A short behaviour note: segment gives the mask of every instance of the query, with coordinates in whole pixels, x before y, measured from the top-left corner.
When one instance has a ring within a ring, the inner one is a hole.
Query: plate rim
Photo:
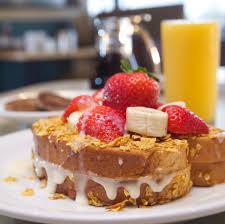
[[[163,213],[157,216],[149,216],[149,213],[127,213],[123,211],[115,213],[107,213],[107,216],[103,216],[102,213],[95,213],[93,217],[93,215],[88,216],[85,214],[79,214],[79,211],[74,213],[70,215],[70,212],[66,213],[66,215],[61,211],[57,211],[57,214],[42,210],[38,212],[33,209],[35,208],[21,208],[14,205],[7,205],[2,202],[0,197],[0,214],[3,215],[24,220],[36,222],[51,223],[69,223],[67,224],[74,223],[80,224],[85,223],[91,224],[96,223],[100,223],[113,224],[117,222],[125,224],[146,223],[144,222],[157,223],[163,223],[183,221],[199,218],[219,213],[225,211],[225,200],[218,201],[216,200],[210,203],[207,203],[197,209],[186,208],[184,203],[184,207],[176,210],[176,216],[174,213],[163,211]],[[1,142],[18,135],[22,138],[27,138],[31,133],[31,129],[27,129],[19,131],[0,136],[0,145]],[[148,207],[149,211],[151,215],[151,207]],[[134,209],[132,208],[125,208],[128,209]],[[182,199],[176,199],[181,201]],[[136,211],[138,209],[134,208]]]

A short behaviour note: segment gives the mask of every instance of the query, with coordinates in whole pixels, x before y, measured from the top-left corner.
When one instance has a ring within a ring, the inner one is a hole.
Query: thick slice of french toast
[[[69,198],[79,200],[80,203],[87,203],[91,205],[98,206],[107,206],[114,205],[120,203],[126,202],[126,205],[147,206],[158,204],[163,204],[181,197],[187,194],[190,190],[192,186],[192,182],[190,180],[190,165],[185,168],[181,170],[162,177],[162,178],[158,183],[153,180],[150,183],[146,178],[146,182],[140,183],[140,177],[136,179],[129,179],[117,180],[110,178],[105,178],[88,175],[85,177],[86,181],[85,187],[81,192],[77,192],[78,187],[76,181],[80,181],[81,174],[75,175],[68,175],[62,183],[56,185],[54,192],[55,193],[63,194],[69,197]],[[53,177],[48,177],[45,168],[43,169],[42,175],[38,176],[41,180],[47,180],[47,184],[46,187],[48,187],[49,178]],[[78,199],[77,197],[77,193],[81,193],[85,196]],[[69,174],[70,172],[63,170]]]
[[[42,119],[34,124],[32,129],[35,143],[34,154],[39,160],[44,161],[44,163],[34,163],[35,168],[40,168],[40,164],[45,164],[43,167],[45,172],[37,173],[39,177],[47,177],[48,181],[51,178],[48,170],[51,165],[56,165],[58,169],[62,169],[66,170],[65,175],[59,177],[54,191],[60,193],[66,193],[70,198],[75,198],[77,188],[77,183],[81,182],[79,176],[85,176],[86,184],[82,187],[88,198],[90,203],[94,205],[110,205],[121,202],[128,198],[135,204],[149,205],[169,201],[182,196],[188,192],[191,186],[190,175],[190,168],[187,159],[188,144],[186,140],[173,139],[169,137],[161,138],[149,138],[136,135],[125,135],[108,144],[106,144],[89,136],[82,136],[71,126],[62,122],[59,116],[54,118]],[[113,197],[105,193],[108,192],[107,186],[114,192]],[[146,192],[151,192],[151,198],[146,196]],[[104,181],[115,184],[108,184]],[[50,166],[45,166],[48,162]],[[135,194],[135,198],[130,196]]]
[[[187,139],[189,146],[189,154],[188,159],[192,166],[191,174],[191,178],[193,182],[193,185],[198,186],[210,186],[216,184],[225,182],[225,132],[221,129],[210,127],[209,134],[207,134],[196,136],[176,136],[176,138],[183,139]]]
[[[189,152],[188,156],[188,160],[192,163],[211,163],[225,161],[225,132],[222,130],[217,128],[211,127],[210,126],[209,132],[208,134],[196,135],[192,135],[188,136],[184,135],[174,136],[174,138],[179,139],[186,139],[188,142],[190,152]]]
[[[210,186],[221,183],[225,182],[225,162],[216,162],[214,163],[192,163],[191,176],[193,182],[195,186]]]

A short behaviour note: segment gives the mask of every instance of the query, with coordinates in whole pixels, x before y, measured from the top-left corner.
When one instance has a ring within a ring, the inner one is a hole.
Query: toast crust
[[[188,141],[189,149],[188,159],[192,166],[191,171],[191,177],[194,186],[210,186],[221,183],[225,182],[225,132],[221,129],[210,127],[209,134],[207,134],[196,136],[174,136],[180,139],[185,139]]]
[[[193,163],[192,166],[191,173],[191,177],[194,186],[211,186],[216,184],[223,183],[225,182],[225,162],[217,162],[215,163]]]
[[[182,139],[186,139],[188,142],[190,153],[189,151],[188,159],[190,163],[212,163],[225,161],[225,133],[223,130],[216,128],[210,127],[209,132],[209,134],[207,134],[196,136],[174,136],[177,138]]]

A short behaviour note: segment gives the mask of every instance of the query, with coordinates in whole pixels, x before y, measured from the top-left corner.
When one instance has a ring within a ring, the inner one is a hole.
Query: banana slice
[[[157,108],[157,110],[161,110],[167,106],[171,105],[175,105],[180,106],[185,108],[186,107],[186,103],[183,101],[177,101],[169,103],[168,103],[161,106]]]
[[[161,111],[150,108],[142,107],[128,107],[126,113],[126,129],[129,131],[137,133],[145,136],[160,137],[167,135],[168,115],[168,114]]]
[[[76,126],[79,121],[80,117],[82,116],[82,112],[78,111],[71,113],[69,117],[67,119],[68,123],[69,123],[74,126]]]

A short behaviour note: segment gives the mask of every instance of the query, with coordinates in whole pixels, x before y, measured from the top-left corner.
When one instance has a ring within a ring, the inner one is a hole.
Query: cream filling
[[[165,175],[163,177],[160,181],[153,180],[151,176],[144,176],[134,180],[130,180],[114,179],[110,178],[100,177],[90,172],[89,175],[78,173],[76,172],[74,173],[59,166],[49,162],[43,160],[36,155],[35,157],[34,164],[36,174],[40,177],[43,176],[43,167],[46,171],[48,179],[47,184],[47,189],[49,193],[55,193],[56,188],[57,184],[61,184],[65,181],[66,177],[73,177],[75,181],[75,186],[77,195],[76,198],[76,202],[82,204],[87,203],[87,199],[85,193],[85,188],[88,180],[91,180],[103,186],[106,192],[107,196],[110,200],[114,200],[117,195],[117,189],[120,187],[124,187],[129,193],[132,198],[138,198],[140,194],[140,188],[143,183],[148,184],[153,192],[161,192],[172,180],[175,175],[176,177],[176,172],[171,174]]]

